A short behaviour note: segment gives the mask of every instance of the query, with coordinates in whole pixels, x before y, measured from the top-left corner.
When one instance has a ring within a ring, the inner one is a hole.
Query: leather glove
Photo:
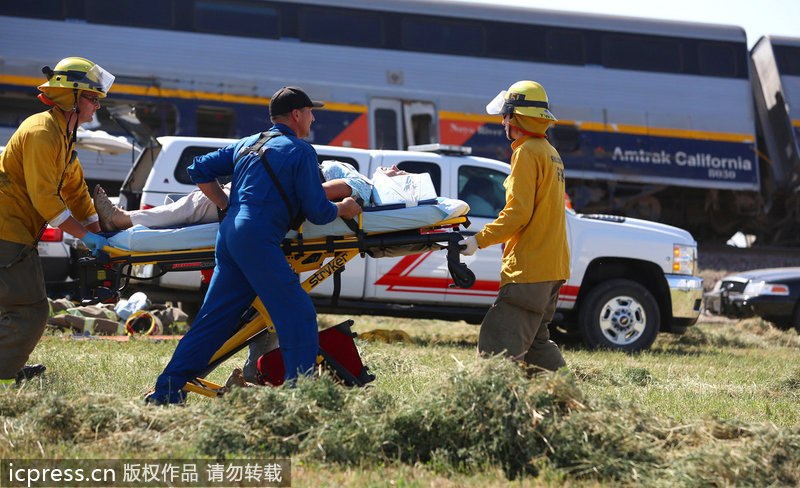
[[[97,254],[103,247],[108,245],[108,242],[106,238],[96,234],[90,232],[86,232],[88,233],[83,237],[81,239],[91,251],[93,256],[97,256]]]
[[[470,236],[465,239],[458,242],[458,244],[463,247],[459,251],[461,255],[470,256],[474,254],[478,248],[478,242],[474,236]]]

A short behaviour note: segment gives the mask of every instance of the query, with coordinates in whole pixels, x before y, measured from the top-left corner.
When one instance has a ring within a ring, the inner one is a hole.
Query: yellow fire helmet
[[[516,113],[520,115],[556,121],[556,117],[550,112],[548,99],[545,90],[539,83],[532,81],[518,81],[510,86],[507,90],[501,91],[486,107],[487,113],[504,115]]]
[[[63,58],[53,69],[46,65],[42,70],[48,80],[37,88],[46,94],[49,88],[64,88],[89,91],[97,93],[100,98],[104,98],[113,83],[115,77],[95,63],[84,58],[76,57]]]

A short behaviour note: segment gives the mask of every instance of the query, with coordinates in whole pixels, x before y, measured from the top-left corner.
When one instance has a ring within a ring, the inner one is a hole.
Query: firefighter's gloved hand
[[[98,251],[102,250],[103,247],[108,245],[108,242],[106,238],[96,234],[90,232],[86,232],[88,233],[83,237],[81,239],[91,251],[93,256],[97,256]]]
[[[458,242],[458,244],[463,247],[459,251],[461,255],[470,256],[474,254],[478,248],[478,242],[474,236],[470,236],[465,239]]]

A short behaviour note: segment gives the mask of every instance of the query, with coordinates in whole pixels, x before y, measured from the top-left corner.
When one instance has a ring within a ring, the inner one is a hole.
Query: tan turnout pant
[[[22,368],[41,337],[49,314],[49,306],[46,294],[41,261],[35,248],[31,246],[0,240],[0,379],[13,379]]]
[[[497,299],[487,313],[482,322],[478,342],[478,350],[481,355],[504,354],[515,360],[524,362],[534,370],[539,369],[554,371],[567,365],[557,345],[550,339],[548,325],[555,313],[559,290],[564,282],[559,280],[539,283],[513,283],[504,285],[499,291]]]

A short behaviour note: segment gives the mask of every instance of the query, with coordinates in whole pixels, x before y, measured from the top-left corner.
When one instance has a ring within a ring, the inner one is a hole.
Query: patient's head
[[[390,167],[379,167],[376,171],[380,172],[390,177],[395,176],[402,175],[406,175],[410,173],[399,169],[395,164]]]

